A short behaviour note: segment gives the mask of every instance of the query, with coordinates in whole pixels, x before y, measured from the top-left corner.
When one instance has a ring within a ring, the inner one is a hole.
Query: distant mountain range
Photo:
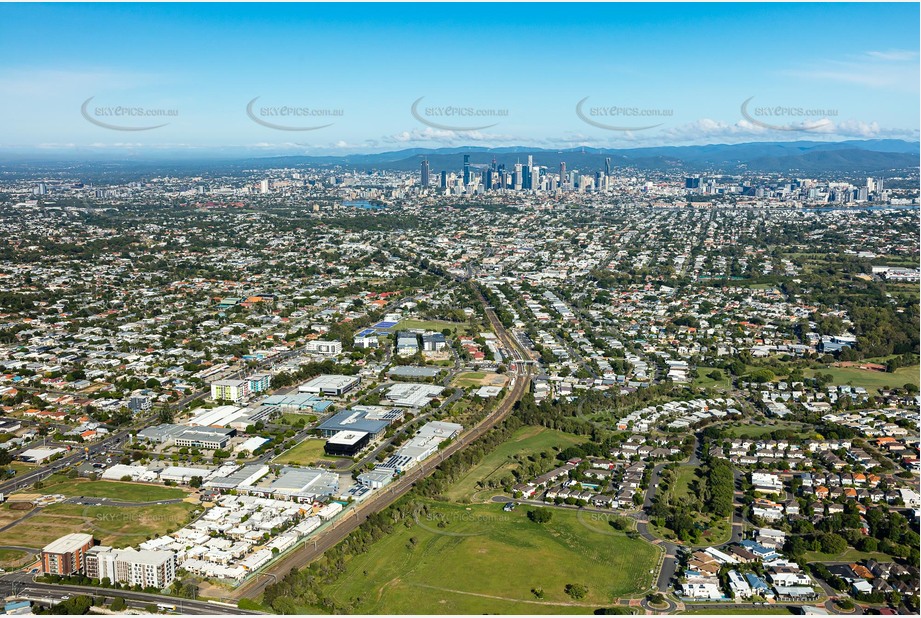
[[[463,168],[463,154],[468,154],[473,168],[484,168],[494,160],[511,170],[516,162],[526,163],[531,154],[535,164],[555,170],[565,161],[567,169],[590,173],[604,169],[606,157],[615,168],[634,168],[641,172],[711,173],[780,173],[809,175],[890,174],[894,171],[919,168],[919,143],[892,139],[830,142],[802,141],[606,149],[592,148],[549,149],[518,146],[495,148],[474,147],[430,148],[414,148],[380,153],[333,156],[211,157],[203,156],[194,158],[187,156],[148,158],[140,156],[117,159],[99,155],[90,159],[67,160],[62,157],[51,159],[8,155],[0,158],[0,172],[14,176],[35,178],[63,172],[90,181],[124,181],[152,175],[225,175],[281,167],[342,167],[355,170],[418,171],[423,157],[428,159],[434,180],[442,170],[457,172]]]
[[[604,169],[605,159],[610,157],[612,166],[664,171],[785,172],[871,172],[919,167],[919,143],[890,139],[831,142],[808,141],[649,147],[628,149],[606,149],[590,148],[550,149],[519,147],[488,148],[466,147],[430,149],[418,148],[372,154],[336,156],[285,156],[251,159],[247,163],[262,166],[302,165],[323,166],[342,166],[354,169],[385,169],[409,171],[419,169],[422,158],[428,159],[433,174],[443,170],[458,171],[462,166],[462,155],[469,154],[471,164],[478,167],[489,165],[493,160],[510,168],[517,162],[526,163],[528,155],[532,155],[535,164],[556,169],[565,161],[569,170],[592,171]]]

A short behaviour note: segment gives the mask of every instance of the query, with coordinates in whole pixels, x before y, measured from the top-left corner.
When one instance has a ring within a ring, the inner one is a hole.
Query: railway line
[[[496,408],[480,422],[463,433],[434,457],[413,468],[402,477],[379,491],[349,511],[341,518],[313,537],[305,540],[300,547],[270,566],[256,574],[232,593],[229,599],[254,598],[260,595],[267,587],[292,570],[306,566],[343,540],[372,514],[385,509],[411,490],[416,482],[432,474],[444,460],[464,449],[502,421],[513,411],[515,405],[528,391],[531,368],[526,355],[517,341],[507,332],[492,309],[486,308],[486,316],[501,342],[512,353],[509,361],[513,376],[513,386]],[[481,302],[486,306],[486,300],[480,295]]]

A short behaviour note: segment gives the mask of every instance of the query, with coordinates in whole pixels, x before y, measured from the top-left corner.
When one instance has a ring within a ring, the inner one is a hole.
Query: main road
[[[58,601],[70,597],[81,595],[105,597],[122,597],[134,607],[142,607],[152,604],[163,604],[175,607],[177,611],[183,614],[211,615],[218,614],[250,615],[262,612],[243,610],[231,605],[139,592],[129,590],[58,584],[53,584],[34,582],[31,575],[17,573],[5,575],[0,582],[0,595],[21,598],[46,598]]]

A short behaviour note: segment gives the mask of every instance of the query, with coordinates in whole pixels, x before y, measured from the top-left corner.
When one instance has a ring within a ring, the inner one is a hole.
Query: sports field
[[[553,509],[552,521],[540,525],[528,520],[526,505],[505,513],[499,504],[465,506],[431,502],[429,514],[420,515],[411,527],[400,526],[376,543],[369,552],[351,558],[344,573],[327,591],[338,603],[350,605],[352,613],[441,613],[464,614],[487,613],[592,613],[595,609],[613,604],[618,597],[645,592],[652,583],[660,550],[644,541],[608,532],[609,527],[586,525],[575,510]],[[566,584],[583,584],[589,588],[584,598],[575,600],[564,592]]]

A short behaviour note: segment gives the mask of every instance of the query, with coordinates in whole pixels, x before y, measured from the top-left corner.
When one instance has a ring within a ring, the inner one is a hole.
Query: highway
[[[528,390],[530,366],[519,362],[527,358],[515,339],[509,335],[492,310],[487,308],[486,314],[496,334],[509,351],[513,351],[515,358],[511,361],[514,384],[505,397],[494,410],[478,424],[463,433],[434,457],[411,469],[403,476],[386,487],[373,493],[368,499],[348,511],[332,525],[305,541],[302,547],[265,569],[234,591],[232,599],[254,598],[260,595],[267,586],[294,569],[307,565],[344,539],[372,514],[386,508],[412,489],[416,481],[427,477],[446,459],[465,448],[507,417]],[[486,300],[480,295],[480,300],[486,307]]]
[[[83,586],[39,583],[31,581],[32,575],[19,573],[5,575],[0,581],[0,593],[4,596],[17,596],[35,599],[40,598],[63,600],[66,595],[71,597],[80,595],[113,597],[123,597],[132,607],[143,607],[147,605],[160,603],[176,607],[176,611],[182,614],[209,615],[219,614],[252,615],[261,613],[252,611],[239,609],[232,605],[192,600],[140,592]]]

